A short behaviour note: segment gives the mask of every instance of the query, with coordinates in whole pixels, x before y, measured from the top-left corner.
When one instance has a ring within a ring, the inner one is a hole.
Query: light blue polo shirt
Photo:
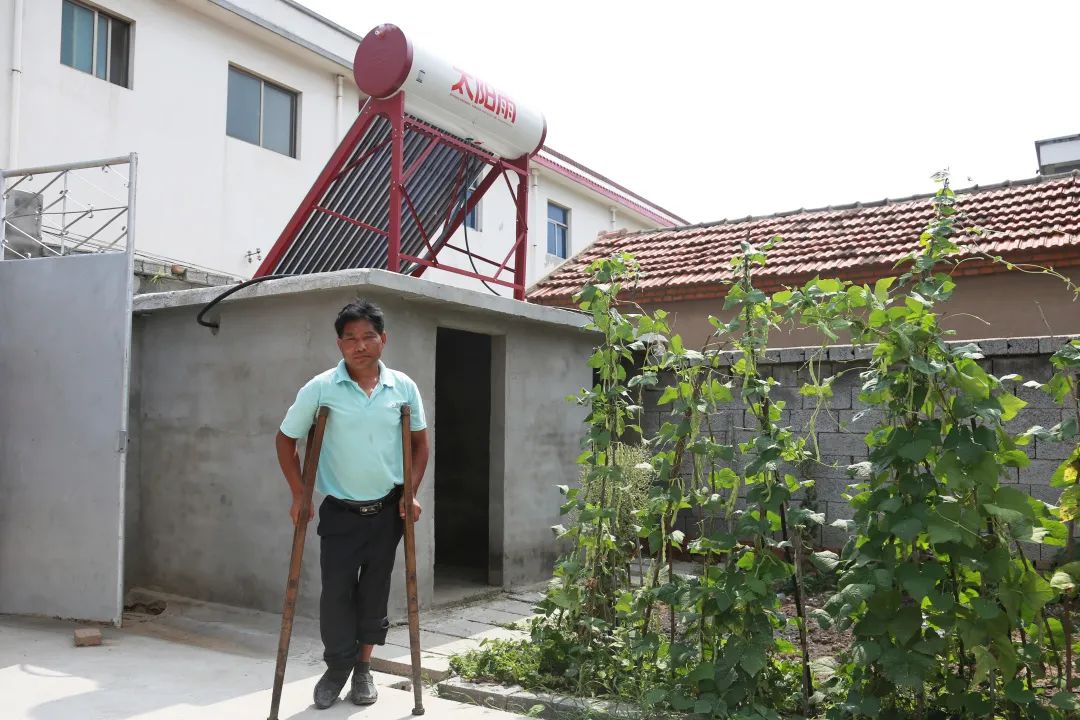
[[[301,388],[280,427],[282,434],[295,439],[306,437],[319,407],[324,405],[330,408],[318,466],[316,488],[323,494],[349,500],[367,501],[382,498],[403,482],[403,465],[400,406],[407,402],[411,409],[410,430],[417,431],[426,428],[423,404],[416,384],[405,374],[388,368],[379,361],[380,379],[369,397],[350,376],[342,359],[337,366],[316,376]]]

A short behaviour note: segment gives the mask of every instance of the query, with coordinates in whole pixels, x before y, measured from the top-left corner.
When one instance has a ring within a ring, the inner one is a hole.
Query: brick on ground
[[[103,640],[100,628],[77,628],[74,632],[74,643],[76,647],[82,647],[97,646],[101,645]]]

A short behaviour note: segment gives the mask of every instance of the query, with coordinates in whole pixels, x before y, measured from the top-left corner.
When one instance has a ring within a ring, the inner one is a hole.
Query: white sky
[[[376,3],[351,0],[301,0],[312,9],[361,34],[386,21],[399,25],[416,42],[545,112],[549,125],[547,144],[693,222],[932,192],[931,173],[951,167],[955,188],[1032,177],[1037,171],[1034,140],[1080,132],[1080,2],[998,2],[899,0],[891,2],[757,2],[545,0],[456,2],[417,0]]]

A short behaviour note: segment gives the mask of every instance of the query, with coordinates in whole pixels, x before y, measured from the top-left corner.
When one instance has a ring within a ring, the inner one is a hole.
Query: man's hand
[[[418,500],[414,496],[413,503],[413,521],[415,522],[419,520],[422,511],[422,507]],[[401,519],[405,519],[405,499],[403,496],[399,501],[399,516]]]
[[[298,497],[294,497],[290,509],[289,514],[294,526],[298,525],[302,502],[302,498]],[[310,521],[314,516],[314,502],[309,507],[309,513],[308,520]]]

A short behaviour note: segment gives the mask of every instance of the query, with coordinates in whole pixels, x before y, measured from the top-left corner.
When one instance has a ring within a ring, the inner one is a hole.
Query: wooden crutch
[[[408,403],[402,403],[401,410],[403,461],[403,492],[406,587],[414,701],[413,716],[424,715],[420,652],[419,619],[415,548],[415,527],[412,509],[414,496],[414,489],[412,475],[411,409]]]
[[[315,424],[308,433],[301,478],[303,486],[300,507],[295,527],[283,611],[270,713],[267,720],[278,720],[278,715],[288,654],[293,626],[307,528],[311,512],[313,490],[329,408],[323,405],[318,411]]]

